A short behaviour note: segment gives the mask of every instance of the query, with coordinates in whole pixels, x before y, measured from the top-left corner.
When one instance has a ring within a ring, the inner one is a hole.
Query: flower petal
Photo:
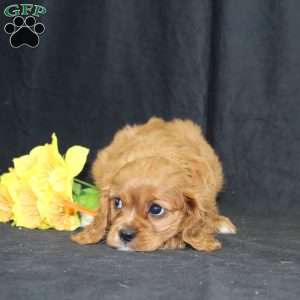
[[[6,188],[3,184],[0,183],[0,222],[8,222],[12,217],[12,208],[13,202]]]
[[[74,177],[78,175],[82,170],[86,162],[87,156],[89,152],[89,149],[81,146],[76,145],[68,149],[68,150],[65,157],[65,161],[66,163],[71,177]]]

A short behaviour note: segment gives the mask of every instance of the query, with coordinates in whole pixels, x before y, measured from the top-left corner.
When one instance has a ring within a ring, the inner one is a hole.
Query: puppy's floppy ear
[[[184,242],[190,245],[194,248],[200,251],[211,251],[219,249],[221,246],[220,242],[214,238],[214,227],[213,218],[216,213],[216,207],[208,207],[204,205],[203,196],[206,196],[194,192],[188,191],[184,192],[184,196],[186,205],[186,216],[183,225],[182,238]]]
[[[102,190],[101,206],[100,207],[98,211],[96,216],[91,224],[85,227],[84,230],[78,233],[71,235],[71,240],[72,240],[80,244],[91,244],[99,242],[104,236],[108,222],[110,211],[109,199],[108,195],[108,191]]]

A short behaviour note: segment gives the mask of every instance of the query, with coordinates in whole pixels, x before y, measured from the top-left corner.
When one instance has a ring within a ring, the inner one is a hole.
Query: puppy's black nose
[[[127,228],[125,229],[121,229],[119,232],[120,239],[125,242],[130,242],[136,235],[136,230],[135,230],[131,228]]]

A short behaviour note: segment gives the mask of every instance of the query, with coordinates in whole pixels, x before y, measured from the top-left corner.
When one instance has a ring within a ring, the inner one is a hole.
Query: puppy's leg
[[[179,237],[175,236],[165,242],[161,248],[162,249],[181,249],[185,248],[185,244],[181,237]]]
[[[197,231],[194,227],[194,232],[192,231],[189,235],[185,235],[185,241],[190,244],[196,249],[202,251],[208,251],[208,252],[217,250],[221,248],[221,244],[214,236],[214,232],[225,234],[236,234],[236,229],[235,225],[231,222],[229,218],[219,215],[215,218],[213,218],[202,227],[202,229],[200,225]]]
[[[184,229],[182,233],[182,237],[183,241],[190,245],[197,250],[201,251],[205,251],[209,252],[217,250],[221,248],[221,244],[214,236],[214,229],[212,219],[197,219],[195,217],[186,220],[189,221],[187,226],[184,226]]]
[[[224,216],[219,216],[216,218],[215,225],[215,232],[223,234],[235,234],[237,231],[236,227],[230,220],[230,219]]]
[[[216,240],[212,234],[202,234],[195,237],[190,236],[185,238],[185,241],[197,250],[201,251],[205,251],[209,252],[217,250],[221,248],[223,246],[222,245],[217,239]]]
[[[101,205],[97,212],[97,214],[94,219],[92,223],[85,227],[83,231],[71,235],[71,240],[80,244],[93,244],[98,242],[104,237],[108,223],[109,213],[109,204],[108,195],[107,191],[103,191],[103,193],[101,201]]]
[[[101,219],[101,215],[98,214],[90,225],[86,226],[83,231],[71,235],[71,240],[78,243],[79,244],[93,244],[98,242],[103,238],[105,231],[105,225]]]
[[[192,246],[196,249],[200,251],[205,251],[209,252],[221,249],[222,245],[219,241],[212,236],[206,236],[199,239],[192,244]]]
[[[196,249],[202,251],[208,251],[208,252],[220,249],[222,245],[214,236],[215,233],[230,234],[236,234],[236,229],[235,225],[231,222],[229,218],[222,216],[218,215],[215,217],[211,217],[208,221],[207,219],[205,224],[201,226],[200,224],[188,231],[184,232],[184,238],[187,243],[191,245]]]

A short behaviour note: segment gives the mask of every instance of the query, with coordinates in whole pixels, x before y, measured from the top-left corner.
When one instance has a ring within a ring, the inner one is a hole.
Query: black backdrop
[[[34,146],[48,141],[53,130],[57,133],[62,151],[74,144],[86,145],[93,151],[88,159],[91,163],[97,149],[107,145],[115,131],[127,123],[141,123],[153,115],[170,119],[174,117],[189,118],[201,125],[209,141],[213,144],[223,161],[226,177],[226,187],[221,199],[225,209],[238,209],[246,213],[275,213],[284,215],[297,212],[299,208],[300,146],[300,32],[300,1],[255,0],[243,1],[232,0],[220,1],[201,0],[187,1],[126,0],[52,1],[23,1],[42,4],[47,8],[47,14],[39,18],[46,28],[36,49],[25,47],[14,49],[9,45],[9,36],[0,29],[0,171],[5,172],[13,157],[26,153]],[[0,8],[2,12],[7,5],[16,1],[1,1]],[[1,14],[1,27],[11,19]]]

